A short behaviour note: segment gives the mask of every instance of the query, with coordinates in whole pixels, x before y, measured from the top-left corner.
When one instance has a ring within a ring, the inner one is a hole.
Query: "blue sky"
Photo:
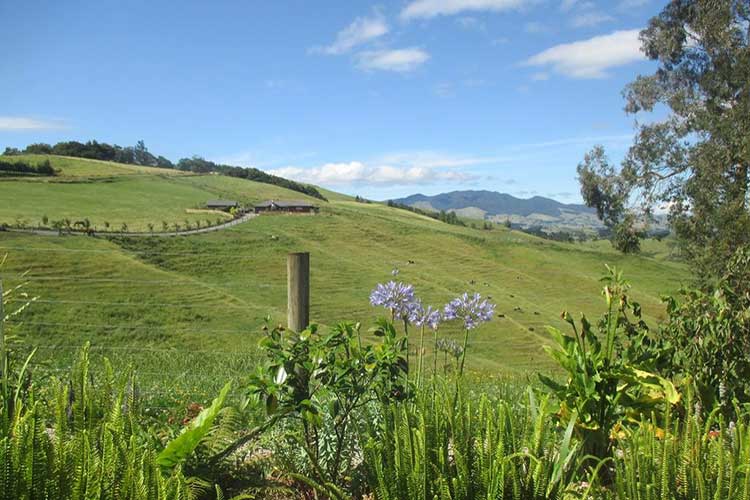
[[[257,168],[353,194],[384,200],[417,192],[431,194],[458,189],[491,189],[526,197],[538,194],[569,202],[580,201],[574,168],[592,145],[603,143],[614,160],[622,157],[632,139],[634,118],[624,115],[621,89],[636,76],[653,71],[653,65],[640,53],[637,33],[663,6],[655,0],[400,0],[392,2],[228,1],[65,1],[3,0],[0,4],[0,148],[38,142],[95,139],[129,146],[142,138],[151,151],[174,160],[195,154],[217,161]]]

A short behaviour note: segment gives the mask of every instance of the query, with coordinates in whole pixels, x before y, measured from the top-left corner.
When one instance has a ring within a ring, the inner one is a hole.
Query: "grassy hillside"
[[[120,164],[96,160],[38,155],[23,155],[10,157],[36,164],[48,158],[61,175],[50,178],[0,178],[0,199],[14,201],[0,205],[0,223],[38,226],[45,215],[51,220],[68,218],[74,221],[88,218],[97,229],[103,229],[106,221],[114,229],[119,229],[124,222],[131,231],[145,231],[149,223],[160,229],[164,221],[170,226],[175,223],[183,225],[187,220],[192,224],[229,217],[221,212],[197,212],[210,199],[229,198],[250,204],[269,198],[313,200],[299,193],[271,185],[226,176],[186,174],[180,171]]]
[[[376,283],[392,279],[391,270],[400,269],[398,279],[413,283],[425,301],[439,306],[463,291],[477,291],[497,302],[499,317],[473,334],[467,364],[472,371],[522,372],[548,364],[541,347],[548,340],[545,325],[563,326],[558,315],[564,309],[597,317],[602,310],[599,279],[606,263],[624,268],[649,321],[654,322],[664,315],[659,295],[676,290],[687,275],[684,266],[668,259],[668,243],[648,242],[643,256],[622,256],[603,242],[564,244],[543,240],[499,226],[490,231],[448,225],[417,214],[379,204],[356,203],[350,197],[328,193],[330,200],[316,216],[262,216],[226,230],[196,236],[164,238],[62,236],[54,237],[0,232],[0,255],[9,254],[1,275],[6,288],[24,281],[20,274],[29,270],[27,292],[40,298],[9,326],[40,349],[37,360],[52,369],[65,363],[85,340],[120,364],[138,365],[156,388],[176,383],[195,391],[210,391],[226,377],[242,378],[250,369],[258,335],[267,314],[276,322],[284,322],[286,294],[285,262],[288,251],[310,251],[312,262],[312,319],[326,326],[342,320],[359,320],[367,327],[381,311],[370,308],[367,296]],[[85,166],[75,163],[65,175],[75,182],[0,181],[0,198],[13,201],[0,207],[0,221],[21,217],[35,222],[45,213],[52,217],[89,217],[95,225],[127,219],[131,228],[171,217],[180,222],[208,198],[231,197],[248,203],[266,198],[301,199],[300,194],[264,184],[220,176],[147,175],[113,176],[98,181],[69,173]],[[439,336],[461,338],[456,328],[447,328]]]
[[[53,167],[59,171],[59,178],[65,179],[87,177],[101,177],[147,175],[188,175],[178,170],[148,167],[88,159],[50,155],[40,155],[31,154],[27,155],[2,156],[7,161],[25,162],[31,164],[38,164],[49,159]]]

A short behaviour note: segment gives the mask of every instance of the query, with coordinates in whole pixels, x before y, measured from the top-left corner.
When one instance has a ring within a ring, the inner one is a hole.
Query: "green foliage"
[[[57,173],[48,160],[38,164],[30,164],[23,161],[7,161],[0,158],[0,175],[4,174],[15,175],[15,174],[24,175],[54,176]]]
[[[669,320],[662,325],[661,336],[674,346],[674,356],[667,372],[673,376],[678,376],[694,384],[705,408],[710,410],[717,401],[726,414],[734,411],[733,402],[750,403],[750,292],[747,285],[750,275],[750,251],[742,249],[731,259],[723,276],[714,283],[701,289],[687,289],[682,292],[681,299],[670,297],[666,298]]]
[[[292,419],[300,424],[289,430],[304,450],[309,460],[312,479],[327,491],[341,484],[352,470],[355,446],[353,427],[355,415],[369,404],[378,401],[383,402],[406,399],[411,391],[407,377],[406,338],[398,335],[391,323],[381,319],[372,331],[379,343],[363,343],[359,324],[339,323],[326,334],[320,334],[315,324],[298,333],[277,328],[271,329],[260,343],[269,361],[252,377],[250,391],[264,402],[267,414],[272,419]]]
[[[597,210],[597,215],[611,233],[611,240],[613,247],[624,253],[638,253],[640,249],[640,240],[645,232],[636,229],[637,221],[635,215],[627,206],[629,195],[626,185],[620,175],[610,163],[602,146],[597,146],[586,154],[583,161],[577,166],[578,177],[584,202]]]
[[[555,328],[548,328],[557,346],[544,348],[564,371],[567,379],[563,384],[543,375],[539,377],[560,400],[559,418],[565,421],[577,414],[576,430],[582,441],[584,452],[600,459],[609,455],[613,442],[619,437],[624,425],[636,424],[644,413],[648,415],[653,409],[678,403],[680,397],[672,383],[654,372],[664,355],[662,348],[651,339],[648,328],[642,319],[640,305],[628,298],[629,286],[616,269],[609,269],[609,275],[603,279],[607,310],[595,329],[583,314],[580,321],[580,331],[572,317],[566,311],[562,317],[571,327],[574,336],[566,335]]]
[[[391,200],[387,200],[387,206],[400,209],[405,210],[435,219],[448,224],[460,226],[466,226],[465,222],[458,218],[458,217],[454,211],[446,212],[444,209],[438,212],[425,210]]]
[[[718,412],[713,412],[705,421],[699,412],[682,417],[667,411],[652,417],[637,428],[624,440],[620,441],[611,458],[614,480],[611,490],[611,496],[620,499],[645,500],[649,499],[700,500],[747,500],[750,496],[750,417],[746,412],[728,424]]]
[[[164,449],[157,457],[157,464],[163,467],[173,467],[184,462],[195,450],[200,443],[206,436],[211,428],[223,405],[232,384],[227,383],[209,407],[202,410],[182,431],[178,437],[170,441]]]
[[[620,222],[615,225],[612,230],[611,242],[616,249],[626,254],[639,253],[641,249],[640,244],[641,240],[644,236],[645,231],[639,231],[636,226],[637,224],[635,217],[632,213],[627,213]]]
[[[519,394],[514,399],[496,400],[483,395],[476,397],[464,391],[456,401],[454,391],[439,381],[432,381],[438,385],[419,393],[413,404],[392,404],[384,407],[380,418],[371,420],[365,450],[365,462],[370,487],[379,500],[394,500],[412,498],[465,499],[496,498],[535,499],[560,498],[566,490],[573,491],[571,484],[576,472],[578,445],[572,441],[572,421],[564,433],[557,433],[550,412],[550,405],[546,396],[539,401],[530,390],[526,398]]]
[[[69,379],[47,382],[52,398],[47,402],[36,400],[34,390],[18,402],[11,415],[3,408],[3,419],[10,424],[0,430],[0,499],[14,500],[44,498],[67,499],[156,499],[195,498],[197,483],[186,478],[178,468],[166,474],[158,466],[153,444],[141,426],[142,417],[132,373],[117,378],[109,366],[102,384],[96,384],[89,372],[88,347],[84,347]]]

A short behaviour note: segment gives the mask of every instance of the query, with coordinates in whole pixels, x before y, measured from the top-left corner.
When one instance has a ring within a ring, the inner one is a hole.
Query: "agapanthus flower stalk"
[[[408,320],[410,310],[417,301],[414,294],[414,286],[400,282],[390,281],[385,284],[377,284],[370,295],[370,301],[371,305],[385,307],[391,311],[393,320],[399,319],[404,320]]]
[[[436,335],[441,319],[440,311],[436,310],[431,306],[424,307],[420,300],[418,300],[409,307],[409,322],[414,325],[420,328],[420,337],[419,352],[417,374],[417,385],[420,386],[423,368],[424,348],[424,336],[426,328],[431,329]]]
[[[445,306],[443,315],[445,320],[459,320],[463,322],[465,332],[462,355],[459,370],[459,377],[463,374],[469,331],[475,329],[483,323],[490,321],[494,317],[495,305],[482,298],[480,294],[476,293],[471,296],[466,292],[463,295],[452,300]]]

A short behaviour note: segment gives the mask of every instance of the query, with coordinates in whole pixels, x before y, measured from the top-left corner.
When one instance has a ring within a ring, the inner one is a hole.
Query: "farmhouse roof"
[[[206,205],[210,207],[235,207],[239,205],[238,201],[228,200],[224,200],[218,199],[220,200],[211,200],[207,201]]]
[[[267,200],[257,204],[256,207],[267,208],[273,206],[281,208],[304,207],[314,208],[314,205],[312,203],[305,201],[293,200],[289,201],[277,200]]]

